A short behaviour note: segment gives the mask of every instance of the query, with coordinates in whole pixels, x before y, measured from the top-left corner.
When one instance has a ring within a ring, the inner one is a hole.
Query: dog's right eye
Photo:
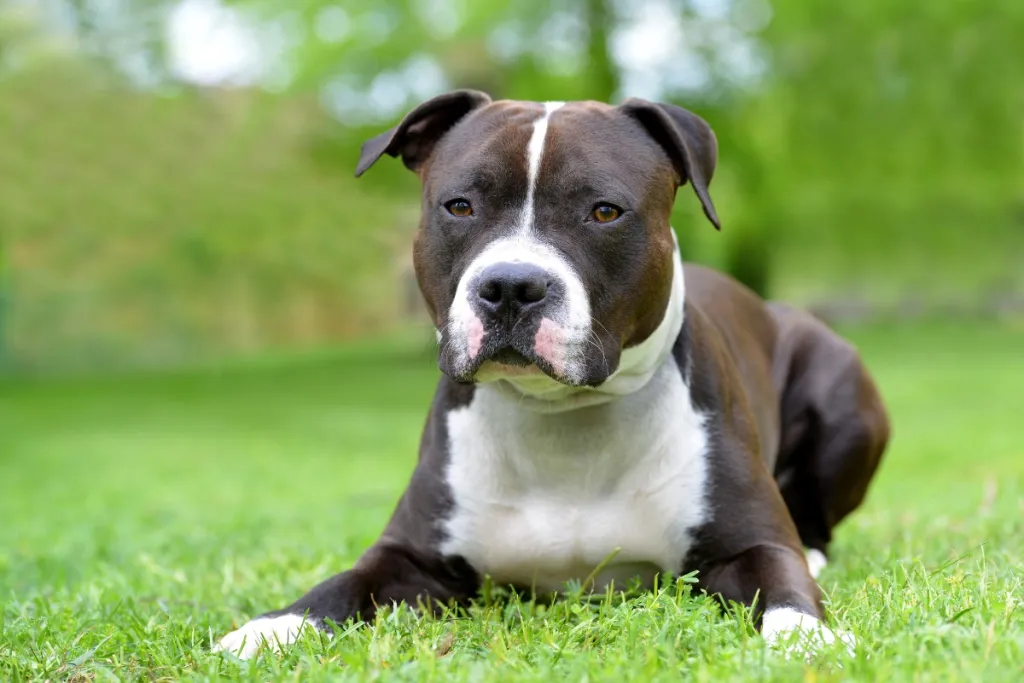
[[[620,208],[611,204],[602,202],[597,204],[593,209],[591,214],[590,219],[598,223],[609,223],[616,220],[621,216],[622,212]]]
[[[458,198],[448,202],[444,205],[447,211],[452,215],[456,217],[468,217],[473,214],[473,210],[469,201],[463,198]]]

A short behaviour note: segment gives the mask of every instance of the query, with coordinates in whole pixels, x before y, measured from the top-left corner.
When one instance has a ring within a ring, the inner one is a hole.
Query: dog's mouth
[[[490,383],[505,380],[516,382],[542,382],[546,387],[548,383],[573,386],[572,382],[565,375],[564,368],[553,364],[536,349],[535,334],[523,334],[516,336],[500,333],[491,333],[484,337],[476,353],[458,358],[463,362],[449,363],[454,357],[445,353],[446,346],[442,337],[441,344],[442,351],[439,360],[442,371],[458,383]]]
[[[518,351],[510,346],[507,346],[498,350],[485,360],[499,365],[515,367],[526,367],[534,364],[534,362]]]
[[[474,353],[464,355],[454,354],[443,336],[440,340],[439,364],[442,371],[455,381],[461,383],[489,383],[504,380],[519,382],[541,383],[545,387],[549,384],[581,387],[584,383],[567,374],[564,364],[557,357],[554,362],[537,349],[536,334],[516,336],[492,333],[484,337]]]
[[[504,379],[515,379],[549,374],[540,365],[540,359],[535,359],[510,346],[505,346],[485,355],[474,373],[473,381],[480,382],[487,382]]]

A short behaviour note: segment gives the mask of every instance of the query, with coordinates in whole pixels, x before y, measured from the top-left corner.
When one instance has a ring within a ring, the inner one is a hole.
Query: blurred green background
[[[843,524],[824,584],[834,613],[869,653],[842,670],[803,673],[805,680],[1022,680],[1021,559],[1024,555],[1024,449],[1020,394],[1024,381],[1024,0],[0,0],[0,609],[0,680],[255,679],[408,680],[434,668],[472,680],[631,680],[680,679],[737,680],[798,680],[800,663],[753,667],[747,636],[723,621],[665,621],[641,598],[598,632],[573,619],[537,621],[540,637],[485,616],[459,628],[452,658],[437,658],[430,641],[441,625],[389,626],[332,645],[325,658],[273,660],[249,671],[207,653],[211,639],[263,611],[280,606],[356,558],[379,535],[410,472],[437,371],[432,330],[421,309],[409,255],[419,206],[419,183],[400,163],[386,159],[358,182],[352,177],[361,141],[392,126],[418,102],[455,87],[474,87],[505,98],[620,100],[630,95],[681,104],[703,115],[718,132],[721,159],[711,190],[724,226],[720,234],[705,221],[691,192],[681,190],[673,221],[686,258],[726,269],[763,294],[810,306],[857,343],[890,408],[896,437],[865,506]],[[649,632],[685,634],[654,647],[631,635],[645,619],[662,620]]]
[[[7,373],[51,373],[179,366],[212,360],[302,350],[407,328],[428,331],[418,303],[409,255],[418,204],[418,182],[397,163],[383,163],[357,183],[352,174],[360,142],[395,123],[415,103],[453,87],[474,87],[504,98],[618,100],[631,95],[683,104],[707,118],[720,136],[720,164],[712,188],[725,228],[720,235],[703,222],[689,192],[681,192],[674,221],[687,258],[725,268],[762,293],[803,303],[833,320],[1020,319],[1024,310],[1024,3],[1019,0],[649,0],[488,1],[446,0],[0,0],[0,366]]]

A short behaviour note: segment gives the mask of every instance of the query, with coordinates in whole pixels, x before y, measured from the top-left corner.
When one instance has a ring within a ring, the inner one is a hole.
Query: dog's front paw
[[[802,654],[806,657],[810,657],[823,648],[827,648],[838,642],[842,644],[849,655],[853,656],[856,644],[854,636],[848,633],[832,631],[815,617],[791,608],[773,608],[765,612],[762,623],[762,634],[768,644],[783,651],[787,657],[797,654]]]
[[[303,615],[285,614],[271,617],[259,617],[248,622],[240,628],[225,635],[212,649],[216,652],[228,652],[244,659],[253,658],[263,647],[277,652],[284,646],[294,642],[303,629],[314,628]]]

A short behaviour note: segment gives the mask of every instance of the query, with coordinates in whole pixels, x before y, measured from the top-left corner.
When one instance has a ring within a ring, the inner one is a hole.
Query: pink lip
[[[485,333],[484,327],[482,322],[477,316],[473,316],[468,323],[467,326],[468,352],[470,359],[475,359],[481,350]]]
[[[555,372],[560,375],[564,374],[565,368],[565,334],[563,329],[553,321],[547,318],[543,318],[535,338],[535,351],[539,357],[547,361]]]

